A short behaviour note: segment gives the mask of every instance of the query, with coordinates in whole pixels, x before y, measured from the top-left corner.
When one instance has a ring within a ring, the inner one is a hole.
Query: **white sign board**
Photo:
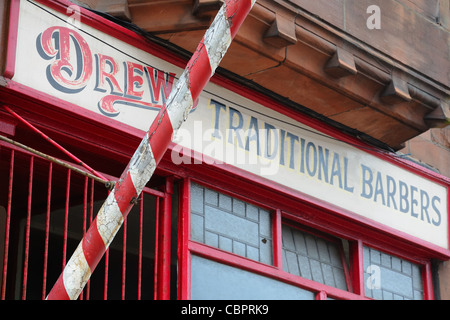
[[[172,153],[172,160],[176,163],[190,163],[193,159],[180,156],[181,151],[188,153],[194,150],[208,156],[203,161],[224,162],[306,194],[349,211],[359,216],[375,221],[448,250],[448,217],[447,188],[441,185],[308,127],[282,114],[216,85],[210,82],[202,93],[197,105],[174,138],[177,146]],[[183,70],[109,35],[81,23],[73,23],[68,16],[58,13],[33,2],[22,0],[20,9],[14,81],[104,116],[146,131]]]

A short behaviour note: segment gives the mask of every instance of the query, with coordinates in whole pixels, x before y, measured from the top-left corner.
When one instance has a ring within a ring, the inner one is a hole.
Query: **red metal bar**
[[[125,300],[125,296],[126,278],[126,262],[127,242],[127,219],[125,219],[123,225],[123,237],[122,256],[122,279],[121,292],[121,296],[122,300]]]
[[[146,184],[150,179],[171,142],[174,131],[178,130],[186,119],[195,102],[199,97],[200,93],[214,73],[222,58],[228,49],[231,42],[256,0],[226,0],[208,29],[172,92],[151,125],[121,176],[96,217],[96,221],[104,228],[97,228],[97,222],[90,228],[72,256],[70,263],[70,268],[65,268],[46,299],[77,299],[85,284],[84,279],[90,276],[115,236]]]
[[[34,156],[31,156],[30,159],[29,176],[28,191],[27,208],[26,225],[25,242],[24,261],[23,271],[22,294],[22,299],[25,300],[26,298],[27,285],[28,271],[29,245],[30,241],[30,233],[31,215],[32,193],[33,176],[34,162]]]
[[[159,244],[158,253],[159,258],[158,261],[158,265],[159,273],[158,271],[159,284],[157,289],[158,291],[158,299],[163,300],[170,300],[170,280],[171,270],[170,266],[171,262],[171,210],[172,204],[171,197],[173,189],[173,183],[172,179],[168,178],[166,180],[166,194],[164,198],[162,198],[163,203],[162,208],[160,224]]]
[[[3,269],[2,284],[2,291],[1,296],[3,301],[6,297],[7,272],[9,249],[10,225],[11,216],[12,196],[13,187],[14,169],[15,151],[11,149],[11,154],[9,171],[8,190],[8,198],[6,216],[5,234],[4,245]]]
[[[107,248],[105,252],[104,259],[105,266],[104,267],[104,284],[103,299],[106,300],[107,300],[108,294],[108,285],[109,267],[109,248]]]
[[[104,276],[104,286],[103,299],[106,300],[107,300],[108,294],[108,284],[109,266],[109,249],[107,249],[104,256],[105,263]]]
[[[144,188],[143,191],[146,194],[161,198],[165,196],[165,194],[164,192],[149,188]]]
[[[89,185],[89,181],[88,177],[85,177],[84,187],[83,192],[83,219],[82,226],[83,234],[85,233],[87,229],[88,209],[88,195]]]
[[[88,172],[78,168],[77,166],[67,163],[49,155],[36,150],[30,147],[8,138],[4,136],[0,135],[0,141],[4,141],[12,145],[20,148],[30,153],[39,157],[47,160],[51,162],[72,170],[72,171],[76,172],[93,179],[104,184],[108,189],[112,186],[112,182],[100,178]]]
[[[50,219],[51,198],[52,178],[53,163],[49,162],[48,182],[47,195],[46,221],[45,232],[44,256],[43,276],[42,295],[42,299],[45,299],[46,295],[47,274],[48,256],[49,241]]]
[[[91,180],[90,198],[89,203],[89,225],[92,223],[93,219],[93,213],[94,195],[94,180]],[[89,279],[86,285],[86,300],[89,300],[90,298],[90,281]]]
[[[87,215],[88,195],[88,191],[89,183],[88,185],[89,180],[88,177],[85,177],[84,183],[83,194],[83,218],[82,225],[83,237],[86,232],[87,224]],[[84,296],[84,292],[82,291],[80,294],[80,300],[83,300]]]
[[[69,209],[70,189],[71,173],[70,169],[67,170],[66,191],[65,205],[64,220],[63,249],[62,266],[63,270],[66,264],[67,250],[68,227]]]
[[[138,259],[138,285],[137,300],[141,300],[142,279],[142,257],[143,237],[143,204],[144,192],[140,198],[139,219],[139,238]]]
[[[48,141],[58,149],[64,153],[68,156],[74,161],[85,168],[93,174],[98,177],[106,181],[109,181],[105,177],[93,169],[74,155],[64,148],[62,146],[45,134],[22,117],[6,106],[3,107],[8,111],[8,112],[26,125],[34,131],[40,135]]]
[[[155,249],[155,300],[166,300],[170,299],[170,243],[171,205],[171,201],[170,194],[166,194],[166,196],[159,199],[163,204],[157,206],[157,219]]]
[[[158,265],[159,266],[159,253],[160,227],[160,206],[159,204],[161,200],[162,199],[158,197],[157,199],[156,197],[155,219],[155,248],[154,253],[155,251],[154,262],[155,267],[154,276],[154,299],[158,301],[159,272],[160,272]]]

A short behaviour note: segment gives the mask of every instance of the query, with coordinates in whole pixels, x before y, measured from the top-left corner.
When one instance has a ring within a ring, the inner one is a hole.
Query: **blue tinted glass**
[[[253,273],[226,265],[193,255],[191,268],[192,272],[191,279],[191,299],[196,300],[313,300],[315,297],[314,293],[310,292],[282,282]]]
[[[283,248],[282,252],[283,260],[283,270],[295,275],[341,289],[347,290],[347,286],[346,281],[342,258],[337,244],[301,231],[295,228],[283,224],[282,233]]]
[[[423,300],[423,285],[420,266],[392,255],[390,255],[368,247],[364,247],[363,253],[365,286],[365,296],[380,300]]]
[[[272,264],[272,231],[271,216],[268,211],[240,200],[193,183],[191,187],[191,240],[203,243],[213,247],[240,255],[247,258],[268,264]]]

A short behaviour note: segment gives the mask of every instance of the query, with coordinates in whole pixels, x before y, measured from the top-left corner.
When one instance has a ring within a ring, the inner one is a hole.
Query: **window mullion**
[[[180,197],[179,221],[178,226],[179,230],[178,237],[178,249],[179,273],[178,298],[181,300],[186,300],[190,298],[190,287],[189,283],[190,275],[190,268],[188,242],[189,241],[190,227],[190,179],[187,178],[182,181],[179,195]]]
[[[363,251],[363,244],[361,240],[358,240],[350,243],[351,263],[351,276],[353,288],[354,293],[364,296],[365,295],[364,282],[364,274]]]
[[[172,179],[168,178],[166,179],[165,194],[162,200],[162,204],[159,209],[159,225],[157,225],[158,231],[158,235],[156,253],[159,256],[155,267],[157,271],[155,272],[156,282],[155,298],[162,300],[169,300],[170,298],[171,250],[171,205],[172,207],[171,199],[173,191],[173,183]]]
[[[327,300],[328,297],[326,292],[325,291],[321,291],[317,293],[315,297],[316,300]]]
[[[423,287],[424,295],[424,300],[434,300],[434,293],[432,281],[431,263],[427,261],[427,263],[423,265],[422,270]]]
[[[272,225],[273,229],[273,254],[274,266],[281,270],[283,269],[282,262],[282,242],[281,221],[281,210],[277,209],[273,215],[273,221]]]

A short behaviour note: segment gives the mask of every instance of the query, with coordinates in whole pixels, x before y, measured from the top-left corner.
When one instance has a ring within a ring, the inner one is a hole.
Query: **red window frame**
[[[414,259],[411,254],[397,250],[389,250],[379,244],[370,241],[366,241],[361,237],[351,237],[346,239],[349,243],[349,252],[350,258],[347,265],[342,251],[341,256],[346,277],[348,291],[339,289],[291,274],[283,270],[281,253],[282,249],[281,227],[284,223],[310,233],[334,241],[338,240],[331,233],[340,234],[334,230],[328,230],[324,227],[321,232],[306,226],[305,221],[299,216],[271,206],[266,201],[245,196],[245,191],[235,188],[231,191],[208,181],[200,180],[195,177],[187,177],[181,181],[180,196],[179,231],[178,246],[178,256],[180,268],[179,273],[179,285],[178,298],[184,300],[190,300],[191,278],[191,256],[196,255],[220,263],[268,277],[313,292],[317,300],[325,300],[329,298],[345,300],[373,300],[365,296],[364,282],[363,247],[368,246],[388,254],[404,259],[421,266],[423,284],[424,300],[434,300],[430,259]],[[206,187],[271,211],[272,216],[273,250],[273,265],[269,265],[246,258],[190,239],[190,186],[192,182],[198,183]]]

